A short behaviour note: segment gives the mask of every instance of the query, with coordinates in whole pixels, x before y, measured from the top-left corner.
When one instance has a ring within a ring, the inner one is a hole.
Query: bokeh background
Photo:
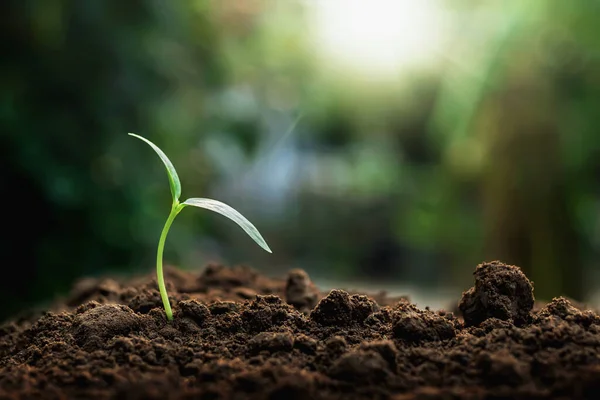
[[[174,162],[182,181],[183,197],[212,197],[234,206],[257,226],[275,253],[262,252],[235,224],[207,211],[187,209],[176,219],[165,248],[166,263],[197,270],[211,260],[231,264],[245,263],[278,277],[291,268],[304,268],[323,286],[348,286],[405,291],[431,305],[446,292],[455,300],[472,284],[472,271],[479,262],[496,259],[521,266],[533,281],[540,300],[562,295],[598,304],[600,232],[600,2],[595,0],[512,0],[483,2],[472,0],[211,0],[179,1],[157,0],[5,0],[0,15],[2,42],[0,110],[3,224],[1,297],[1,318],[66,292],[76,279],[86,276],[153,272],[156,243],[170,207],[169,185],[161,162],[148,146],[126,135],[130,131],[144,136],[158,144]]]

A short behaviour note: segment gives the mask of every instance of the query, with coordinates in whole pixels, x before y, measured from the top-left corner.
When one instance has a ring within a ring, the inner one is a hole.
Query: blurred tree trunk
[[[557,108],[552,100],[554,93],[541,82],[539,71],[518,77],[511,76],[501,91],[491,95],[483,108],[482,121],[488,147],[482,185],[485,234],[485,259],[497,259],[520,266],[530,279],[534,281],[537,299],[548,299],[562,294],[578,299],[582,298],[582,266],[579,257],[579,241],[574,226],[575,222],[567,207],[565,177],[561,158],[560,137],[557,125]]]

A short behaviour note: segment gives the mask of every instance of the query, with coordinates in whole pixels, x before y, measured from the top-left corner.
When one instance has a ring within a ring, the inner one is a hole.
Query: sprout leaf
[[[230,219],[236,223],[260,246],[269,253],[273,253],[259,232],[256,227],[241,214],[230,206],[218,201],[204,198],[190,198],[183,202],[182,205],[189,205],[210,210],[220,214]]]
[[[137,138],[145,142],[153,148],[163,162],[167,170],[171,191],[173,198],[173,202],[176,203],[181,195],[181,186],[179,178],[177,173],[172,163],[161,149],[153,143],[147,139],[133,133],[129,133],[129,135]]]

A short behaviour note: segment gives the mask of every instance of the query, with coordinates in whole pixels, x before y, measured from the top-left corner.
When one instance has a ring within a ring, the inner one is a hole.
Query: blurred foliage
[[[152,154],[134,151],[126,135],[127,131],[140,131],[151,137],[165,133],[192,136],[194,128],[189,123],[182,130],[181,117],[192,120],[194,104],[182,104],[182,100],[192,95],[198,98],[219,84],[223,72],[216,61],[213,29],[205,14],[166,6],[160,2],[30,1],[5,1],[2,19],[3,41],[8,48],[2,63],[2,161],[5,172],[3,187],[15,196],[5,195],[9,231],[1,249],[16,264],[11,281],[3,282],[0,302],[17,307],[20,301],[46,298],[69,287],[75,277],[130,265],[133,255],[152,251],[146,236],[148,213],[154,205],[145,199],[161,197],[162,191],[150,184],[159,171]],[[23,209],[16,210],[17,201],[23,201]]]
[[[229,263],[248,261],[264,270],[280,273],[291,267],[303,267],[316,277],[394,280],[435,287],[450,284],[467,287],[475,263],[496,258],[522,266],[536,284],[536,293],[543,299],[565,293],[580,299],[598,288],[597,256],[600,245],[600,193],[598,189],[600,138],[600,33],[596,18],[600,9],[598,1],[473,2],[468,0],[434,2],[445,13],[444,50],[431,65],[407,67],[393,74],[359,75],[321,57],[310,16],[319,2],[254,0],[169,2],[165,0],[107,1],[5,0],[1,28],[5,50],[1,68],[2,89],[0,100],[2,184],[9,228],[1,245],[13,276],[1,284],[0,299],[6,305],[4,315],[65,290],[80,276],[150,269],[160,229],[169,208],[169,185],[157,157],[127,136],[127,131],[142,134],[162,147],[179,170],[184,196],[207,196],[228,202],[254,222],[275,252],[265,256],[233,226],[218,216],[188,212],[174,225],[166,250],[167,260],[191,269],[217,258]]]

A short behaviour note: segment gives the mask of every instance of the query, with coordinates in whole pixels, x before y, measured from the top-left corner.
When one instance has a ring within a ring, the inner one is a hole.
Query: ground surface
[[[406,299],[391,299],[382,294],[371,298],[338,290],[320,294],[302,270],[291,271],[286,279],[272,280],[245,267],[229,268],[213,265],[196,274],[169,269],[167,280],[175,315],[173,324],[166,321],[153,276],[121,283],[110,279],[82,281],[54,311],[15,320],[0,327],[0,398],[121,399],[245,398],[294,399],[325,398],[459,399],[494,398],[600,398],[600,318],[595,312],[582,310],[561,297],[535,311],[531,284],[517,268],[494,262],[477,266],[474,287],[457,297],[461,318],[447,312],[418,309]]]

